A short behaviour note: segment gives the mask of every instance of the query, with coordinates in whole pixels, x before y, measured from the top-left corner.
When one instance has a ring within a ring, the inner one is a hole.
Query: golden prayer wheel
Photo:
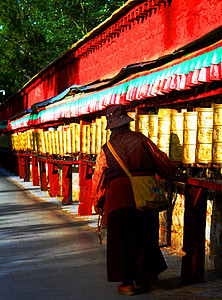
[[[156,145],[157,143],[158,127],[158,115],[149,115],[148,132],[148,136]]]
[[[90,153],[90,125],[86,125],[86,152],[85,152],[88,156]]]
[[[81,131],[82,139],[81,152],[84,154],[86,154],[86,125],[82,125],[82,133]]]
[[[222,164],[222,104],[214,104],[213,107],[213,141],[212,158],[214,163],[218,164]]]
[[[166,134],[170,134],[170,118],[168,117],[158,117],[158,134],[162,134],[160,133]]]
[[[222,127],[222,104],[213,104],[213,125],[221,125]]]
[[[45,147],[45,153],[48,153],[48,146],[47,135],[47,131],[45,131],[43,132]]]
[[[67,147],[67,136],[66,138],[67,134],[66,129],[67,129],[66,126],[63,126],[62,130],[63,140],[62,138],[63,146],[63,155],[66,155]]]
[[[138,115],[138,131],[142,133],[143,134],[148,137],[149,129],[148,131],[149,121],[149,115]]]
[[[100,153],[101,149],[101,119],[96,119],[96,155],[98,155]]]
[[[72,152],[72,139],[71,128],[69,125],[66,129],[66,154],[71,154]]]
[[[96,124],[94,121],[92,124],[91,122],[90,129],[90,154],[92,154],[92,155],[96,153]]]
[[[51,136],[52,150],[52,154],[55,155],[56,154],[56,150],[55,137],[55,130],[52,130],[51,132]]]
[[[31,130],[28,130],[27,133],[27,139],[28,139],[27,143],[28,145],[27,146],[29,150],[32,150],[31,139]]]
[[[129,123],[129,127],[131,131],[135,131],[136,130],[135,126],[136,120],[135,122],[136,117],[136,113],[134,112],[128,112],[128,114],[127,112],[128,116],[132,118],[133,119],[135,120],[130,122]]]
[[[212,161],[212,145],[213,125],[213,108],[198,108],[197,111],[197,139],[196,144],[196,163],[211,163]]]
[[[219,143],[215,142],[213,144],[213,162],[217,164],[222,164],[222,142]]]
[[[61,126],[59,126],[57,130],[58,131],[59,147],[59,155],[62,156],[64,155],[64,147],[63,138],[64,140],[63,131],[63,127]]]
[[[52,155],[52,144],[51,135],[51,131],[47,131],[47,137],[48,147],[48,151],[49,155]]]
[[[71,123],[70,125],[71,135],[71,153],[74,154],[75,154],[76,150],[75,149],[75,143],[76,145],[75,137],[76,125],[75,123]]]
[[[111,130],[109,129],[107,129],[107,141],[111,140],[110,139],[111,134]]]
[[[170,122],[170,147],[169,154],[170,158],[174,161],[180,161],[182,160],[183,150],[183,114],[181,113],[171,113]]]
[[[46,152],[45,141],[44,137],[44,133],[43,128],[40,132],[41,146],[41,153],[45,154]]]
[[[105,116],[101,116],[101,146],[103,146],[106,142],[106,133],[107,135],[106,131],[107,121]]]
[[[158,127],[157,144],[158,148],[164,152],[169,156],[170,135],[170,118],[168,117],[158,117]]]
[[[191,164],[195,163],[195,155],[196,145],[197,125],[197,112],[184,112],[184,117],[183,124],[184,128],[183,141],[183,157],[182,162],[187,164]]]
[[[185,132],[187,130],[192,130],[196,131],[197,129],[197,112],[184,112],[184,128]]]
[[[80,152],[80,124],[76,123],[75,130],[75,152],[78,153]]]
[[[59,132],[57,129],[55,132],[55,146],[56,150],[55,148],[56,154],[57,155],[59,155],[60,151],[59,145],[60,147],[59,138]]]

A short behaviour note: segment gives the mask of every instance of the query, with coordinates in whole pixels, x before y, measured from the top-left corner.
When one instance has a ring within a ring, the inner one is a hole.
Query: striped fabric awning
[[[20,128],[34,125],[38,125],[49,122],[59,121],[60,119],[78,117],[82,115],[100,111],[113,104],[126,104],[132,101],[152,98],[161,95],[167,94],[174,90],[181,91],[187,90],[205,83],[222,80],[222,40],[212,45],[198,51],[194,52],[154,69],[134,74],[128,77],[112,87],[104,89],[98,92],[94,92],[86,94],[78,94],[69,99],[65,99],[61,101],[40,109],[37,114],[30,114],[11,122],[10,126],[12,130],[16,130]]]

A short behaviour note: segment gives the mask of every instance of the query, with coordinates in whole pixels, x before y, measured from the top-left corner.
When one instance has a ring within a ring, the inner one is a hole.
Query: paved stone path
[[[61,206],[32,197],[28,195],[34,187],[24,188],[15,184],[0,172],[0,292],[0,300],[30,300],[34,299],[43,300],[64,300],[93,299],[97,300],[104,299],[124,299],[128,296],[119,295],[116,290],[117,283],[107,283],[106,279],[105,258],[105,245],[100,245],[94,228],[89,226],[91,221],[67,213],[61,210]],[[134,299],[193,299],[193,297],[200,299],[221,299],[221,280],[215,280],[203,285],[183,286],[180,282],[180,258],[165,250],[163,251],[169,266],[168,270],[162,273],[159,281],[151,285],[151,291],[133,296]]]

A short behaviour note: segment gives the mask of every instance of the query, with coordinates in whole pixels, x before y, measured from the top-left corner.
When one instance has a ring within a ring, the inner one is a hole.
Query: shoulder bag
[[[128,176],[131,182],[134,196],[137,209],[141,211],[162,211],[168,209],[169,205],[168,201],[163,192],[161,192],[161,183],[157,180],[155,176],[132,176],[132,175],[127,168],[114,149],[108,140],[107,145],[111,152],[122,168]]]

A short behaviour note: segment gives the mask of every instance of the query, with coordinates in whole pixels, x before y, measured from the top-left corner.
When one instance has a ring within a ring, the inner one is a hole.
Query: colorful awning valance
[[[11,129],[16,130],[22,127],[26,127],[34,125],[39,125],[44,123],[57,121],[66,118],[72,118],[102,110],[111,105],[116,104],[126,104],[131,101],[147,99],[169,93],[174,90],[183,91],[208,82],[222,80],[222,41],[221,41],[210,46],[175,60],[155,69],[134,74],[122,81],[112,87],[97,92],[86,94],[76,95],[72,98],[66,99],[48,106],[39,110],[37,114],[27,115],[26,116],[11,122]]]

